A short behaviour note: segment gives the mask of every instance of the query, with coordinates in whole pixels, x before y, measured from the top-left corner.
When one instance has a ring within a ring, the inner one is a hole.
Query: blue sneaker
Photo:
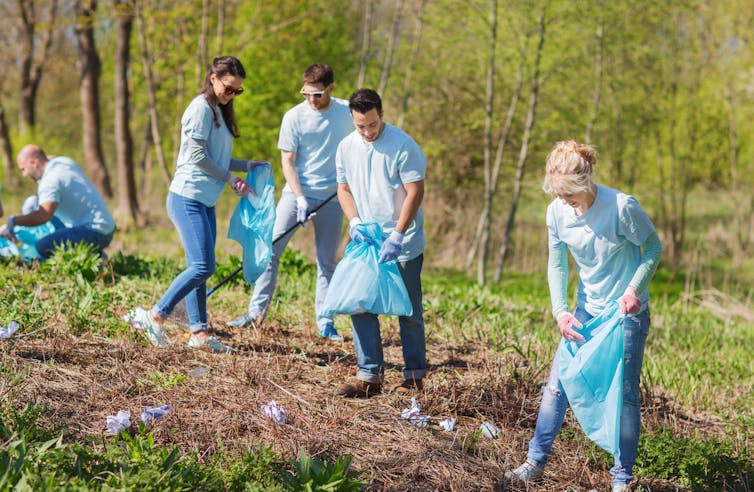
[[[327,338],[334,341],[342,341],[343,337],[339,335],[337,331],[332,324],[329,323],[319,330],[319,336],[323,338]]]

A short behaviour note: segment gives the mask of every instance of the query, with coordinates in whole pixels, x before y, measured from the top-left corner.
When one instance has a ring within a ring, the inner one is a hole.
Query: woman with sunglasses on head
[[[557,143],[547,158],[543,191],[556,196],[547,209],[547,224],[549,239],[548,279],[553,315],[564,338],[577,343],[585,342],[578,330],[589,320],[600,313],[611,303],[617,301],[626,316],[623,323],[624,337],[623,401],[620,420],[619,451],[614,457],[615,466],[611,470],[613,492],[627,491],[633,478],[632,469],[636,459],[640,429],[640,376],[645,344],[650,324],[648,285],[655,271],[662,252],[661,242],[651,221],[634,197],[592,182],[592,173],[595,162],[595,152],[591,147],[572,140]],[[552,445],[560,429],[569,402],[559,378],[557,353],[549,377],[544,388],[534,435],[530,442],[526,461],[516,469],[505,473],[506,480],[524,485],[541,477],[552,450]],[[569,250],[578,268],[579,279],[576,311],[570,314],[567,300],[568,259]]]
[[[165,346],[166,338],[163,324],[178,303],[185,298],[191,333],[189,347],[205,347],[215,352],[227,352],[232,350],[208,334],[206,303],[206,282],[215,270],[214,250],[216,235],[215,204],[226,184],[240,197],[254,192],[248,183],[230,172],[246,172],[251,168],[267,162],[235,159],[231,157],[232,140],[239,136],[233,105],[234,98],[243,92],[242,84],[247,73],[237,57],[223,56],[214,59],[199,93],[190,103],[181,120],[181,140],[175,174],[169,188],[167,200],[167,211],[178,232],[185,251],[186,269],[176,277],[160,300],[148,311],[138,308],[131,311],[127,316],[133,326],[145,330],[150,342],[156,346]]]

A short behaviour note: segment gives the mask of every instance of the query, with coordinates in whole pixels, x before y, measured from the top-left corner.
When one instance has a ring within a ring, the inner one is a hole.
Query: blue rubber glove
[[[351,238],[354,242],[371,242],[369,238],[360,231],[358,226],[362,224],[362,222],[359,217],[353,217],[349,222],[349,234]]]
[[[297,222],[301,223],[303,227],[308,218],[310,212],[309,205],[304,195],[296,196],[297,212]]]
[[[380,249],[379,256],[379,263],[386,263],[395,260],[400,254],[403,248],[403,240],[404,234],[396,230],[393,230],[383,243]]]

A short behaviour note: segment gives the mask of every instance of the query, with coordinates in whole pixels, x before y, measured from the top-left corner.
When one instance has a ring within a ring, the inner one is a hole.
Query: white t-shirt
[[[338,145],[354,128],[347,101],[332,97],[329,109],[322,111],[313,110],[306,100],[287,111],[283,118],[277,147],[281,150],[296,153],[295,165],[304,195],[317,199],[326,199],[337,190],[335,175],[335,155]],[[284,189],[291,191],[288,185]]]
[[[577,216],[573,208],[556,198],[547,208],[547,224],[550,249],[568,247],[579,269],[578,304],[592,315],[600,314],[608,302],[620,299],[641,263],[641,246],[655,230],[654,225],[634,197],[598,184],[594,203],[584,214]],[[649,297],[646,289],[638,294],[643,307],[647,305]],[[566,303],[562,300],[553,300],[553,305]]]
[[[86,227],[102,234],[108,234],[114,231],[115,223],[103,199],[75,162],[67,157],[55,157],[48,162],[38,184],[38,195],[40,204],[54,202],[58,204],[55,214],[63,223],[67,227]]]
[[[193,139],[206,141],[208,156],[220,169],[228,170],[230,165],[233,138],[223,119],[221,111],[217,108],[217,116],[220,126],[215,126],[213,110],[202,93],[192,100],[182,116],[181,123],[181,141],[176,166],[176,171],[170,186],[170,191],[179,195],[196,200],[209,207],[214,206],[225,186],[225,182],[209,175],[200,168],[191,162],[191,157],[189,149],[189,140]]]
[[[404,184],[425,180],[426,159],[421,149],[413,139],[399,128],[385,122],[385,129],[375,142],[366,143],[358,132],[354,131],[341,141],[337,151],[336,160],[337,183],[348,183],[354,199],[359,217],[364,222],[378,222],[386,233],[390,233],[395,227],[407,195]],[[422,255],[426,242],[423,227],[423,211],[420,207],[413,221],[405,233],[403,243],[403,250],[397,261],[407,261]]]

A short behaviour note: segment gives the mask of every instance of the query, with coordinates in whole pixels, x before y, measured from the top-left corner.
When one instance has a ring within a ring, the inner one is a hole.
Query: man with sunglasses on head
[[[337,200],[332,199],[337,190],[335,171],[335,155],[339,142],[354,129],[347,101],[332,97],[334,77],[333,70],[326,64],[313,64],[307,68],[302,77],[303,88],[299,91],[305,100],[287,111],[282,120],[278,143],[282,156],[282,169],[286,182],[278,203],[273,233],[273,237],[277,238],[297,223],[305,224],[310,219],[314,225],[314,229],[317,263],[317,281],[315,299],[315,307],[319,336],[335,340],[342,340],[335,329],[331,318],[320,316],[321,307],[337,262],[336,255],[342,225],[343,213]],[[241,327],[257,326],[265,319],[275,287],[280,258],[295,230],[275,242],[270,263],[265,271],[256,282],[246,315],[229,322],[230,326]],[[311,212],[319,206],[315,215]]]

